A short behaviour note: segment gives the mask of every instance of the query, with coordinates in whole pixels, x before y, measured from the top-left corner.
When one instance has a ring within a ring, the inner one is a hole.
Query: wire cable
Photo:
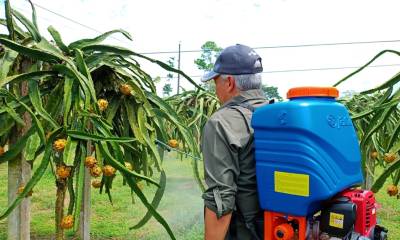
[[[358,45],[363,44],[367,44],[388,43],[396,43],[400,42],[400,40],[378,40],[376,41],[368,41],[346,42],[324,43],[305,44],[285,45],[269,46],[253,47],[253,49],[268,49],[291,48],[312,47],[329,46],[348,45],[352,45],[356,44]],[[139,53],[144,55],[165,54],[173,54],[180,53],[177,51],[156,51],[152,52],[145,52]],[[206,51],[209,49],[205,49],[203,50],[182,50],[181,53],[194,53],[199,52]]]
[[[396,43],[400,42],[400,40],[380,40],[378,41],[368,41],[346,42],[324,43],[307,44],[285,45],[269,46],[255,47],[252,49],[268,49],[291,48],[309,47],[332,46],[344,45],[365,44],[390,43]],[[360,67],[350,66],[343,67],[333,67],[317,68],[297,69],[275,70],[262,72],[262,74],[281,73],[299,72],[318,71],[334,70],[355,69]],[[57,16],[67,20],[82,27],[89,29],[97,33],[102,34],[102,32],[94,28],[79,22],[69,17],[63,15],[40,5],[36,3],[32,3],[37,7],[40,8]],[[180,52],[178,51],[156,51],[152,52],[145,52],[139,53],[144,55],[159,54],[175,54]],[[389,67],[396,66],[400,66],[400,64],[386,64],[382,65],[375,65],[367,66],[370,68]],[[183,50],[179,53],[188,53],[201,52],[205,50],[203,49],[201,50]],[[111,38],[126,44],[125,42],[115,37],[111,36]],[[167,78],[174,79],[178,77],[160,77],[163,78]],[[192,78],[202,77],[198,75],[196,76],[189,76]]]
[[[317,68],[297,69],[276,70],[269,71],[265,71],[261,72],[263,74],[280,73],[299,72],[316,71],[335,70],[353,69],[357,69],[361,67],[359,66],[345,66],[343,67],[331,67]],[[400,66],[400,64],[383,64],[379,65],[372,65],[366,67],[368,68],[372,68],[389,67]],[[188,76],[192,78],[202,77],[202,75],[194,75],[192,76]],[[170,78],[168,77],[159,77],[162,78]],[[172,79],[176,78],[178,77],[172,77]]]
[[[36,3],[33,3],[35,6],[43,10],[51,13],[59,17],[69,21],[80,26],[95,32],[99,34],[102,34],[105,33],[99,30],[82,23],[71,18],[56,12],[40,5]],[[125,44],[128,44],[128,42],[126,42],[120,39],[113,37],[115,36],[110,36],[110,38],[111,38]]]
[[[396,43],[400,42],[400,40],[377,40],[375,41],[359,41],[345,42],[323,43],[301,44],[287,45],[265,46],[254,47],[253,49],[271,49],[290,48],[313,47],[329,46],[348,45],[372,44],[383,43]],[[42,6],[36,3],[32,3],[36,6],[59,17],[63,18],[71,22],[80,26],[91,30],[97,33],[101,34],[104,33],[99,30],[89,26],[71,18],[59,13]],[[175,50],[176,51],[161,51],[141,52],[140,54],[146,55],[163,54],[176,54],[180,52]],[[205,51],[202,49],[197,49],[195,50],[185,50],[179,51],[182,53],[193,53]],[[122,43],[126,44],[128,43],[112,36],[110,37]]]

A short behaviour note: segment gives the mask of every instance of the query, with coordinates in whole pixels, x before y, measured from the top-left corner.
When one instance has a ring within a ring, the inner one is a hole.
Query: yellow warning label
[[[343,229],[344,221],[344,215],[335,213],[333,212],[331,212],[330,215],[329,224],[330,226],[338,228]]]
[[[307,197],[310,195],[309,190],[309,175],[305,174],[301,174],[275,171],[274,174],[274,180],[275,192],[285,193],[288,194]]]

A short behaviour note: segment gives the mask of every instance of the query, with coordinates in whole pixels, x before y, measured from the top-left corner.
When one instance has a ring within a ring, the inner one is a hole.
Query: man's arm
[[[230,224],[232,213],[227,214],[218,219],[216,213],[206,207],[205,208],[205,240],[224,240],[228,230]]]
[[[229,228],[232,212],[235,208],[235,199],[237,188],[236,181],[239,174],[238,147],[238,141],[235,139],[237,131],[233,131],[230,121],[227,121],[217,115],[210,119],[206,124],[203,130],[202,143],[202,151],[204,159],[205,180],[207,185],[207,188],[203,195],[205,206],[205,239],[210,240],[223,240]],[[230,112],[224,110],[224,116],[237,123],[236,119],[243,121],[241,116],[233,110]]]

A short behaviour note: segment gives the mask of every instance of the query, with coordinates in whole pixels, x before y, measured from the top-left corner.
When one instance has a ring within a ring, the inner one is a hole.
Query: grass
[[[129,230],[129,228],[137,223],[146,213],[146,209],[137,197],[134,199],[136,204],[132,204],[132,198],[128,186],[123,186],[122,181],[122,177],[120,175],[115,178],[112,191],[113,205],[111,205],[106,194],[100,194],[96,191],[92,191],[91,202],[92,206],[91,223],[91,239],[98,240],[103,240],[142,239],[147,240],[158,239],[169,239],[168,235],[162,226],[156,220],[152,219],[143,227],[138,230]],[[170,156],[164,162],[164,166],[167,176],[167,182],[166,191],[158,209],[162,216],[166,219],[173,231],[177,239],[202,239],[203,233],[203,213],[201,193],[192,175],[192,170],[189,160],[181,161]],[[31,207],[32,218],[31,227],[31,240],[52,239],[54,232],[54,210],[56,190],[53,176],[49,170],[34,189],[34,193],[31,199],[32,204]],[[3,212],[7,204],[7,165],[0,165],[0,189],[0,208]],[[7,222],[3,220],[0,223],[0,240],[6,239],[6,232]],[[156,187],[144,185],[144,192],[151,201]],[[68,239],[72,239],[72,233],[67,231]]]
[[[389,238],[394,240],[400,238],[400,200],[395,197],[391,197],[386,193],[386,189],[388,184],[386,184],[376,195],[377,200],[381,207],[378,211],[378,221],[380,225],[384,226],[389,229]]]
[[[146,212],[145,208],[136,197],[136,203],[132,205],[132,200],[128,186],[122,186],[122,178],[117,176],[113,185],[113,205],[108,201],[108,197],[104,194],[100,195],[97,191],[92,191],[91,239],[102,240],[141,239],[145,240],[162,239],[170,239],[164,229],[156,220],[152,219],[141,229],[129,231],[129,228],[139,221]],[[178,239],[188,239],[192,240],[203,239],[203,215],[201,193],[192,176],[192,170],[189,160],[180,161],[171,154],[164,162],[167,178],[167,188],[158,210],[170,225]],[[34,194],[31,199],[32,207],[31,240],[47,240],[52,238],[54,231],[54,208],[55,194],[54,179],[51,173],[47,172],[34,190]],[[388,228],[390,233],[389,239],[397,239],[400,234],[400,200],[387,195],[385,191],[386,186],[375,196],[382,207],[378,211],[379,223]],[[7,165],[0,165],[0,191],[0,208],[3,212],[7,204]],[[6,221],[0,221],[0,240],[6,239]],[[144,191],[150,200],[156,188],[146,185]],[[68,231],[69,239],[73,239]]]

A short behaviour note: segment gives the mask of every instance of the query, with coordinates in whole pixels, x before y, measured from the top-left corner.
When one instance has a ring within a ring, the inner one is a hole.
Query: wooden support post
[[[89,171],[89,169],[85,168],[84,185],[84,189],[83,198],[80,217],[80,224],[78,232],[78,235],[81,240],[89,240],[90,238],[90,229],[91,197],[91,177]]]
[[[84,188],[82,204],[81,209],[80,219],[80,223],[78,231],[78,235],[79,239],[84,240],[90,240],[90,228],[91,206],[91,179],[90,170],[87,168],[85,168],[84,179]],[[92,152],[92,145],[90,141],[89,141],[87,145],[87,155],[90,155]]]
[[[8,240],[30,240],[30,199],[26,197],[19,206],[15,208],[13,212],[8,216]],[[30,178],[30,172],[31,168],[29,164],[20,156],[18,158],[8,164],[8,201],[9,205],[14,201],[17,195],[18,189],[21,185],[26,185]]]
[[[180,70],[181,54],[181,42],[179,42],[178,55],[178,70]],[[177,94],[181,93],[180,92],[180,75],[178,72],[177,88]]]
[[[30,198],[28,197],[23,200],[19,206],[15,208],[13,212],[8,217],[8,240],[30,240]],[[23,157],[20,153],[16,158],[8,163],[8,204],[11,205],[17,196],[19,187],[23,185],[25,186],[31,177],[31,166]],[[18,127],[13,127],[14,134],[10,140],[10,146],[17,142],[19,138],[25,134],[31,128],[31,116],[26,112],[23,117],[25,124],[24,128]],[[21,84],[21,95],[25,96],[28,92],[28,87],[26,82]]]

